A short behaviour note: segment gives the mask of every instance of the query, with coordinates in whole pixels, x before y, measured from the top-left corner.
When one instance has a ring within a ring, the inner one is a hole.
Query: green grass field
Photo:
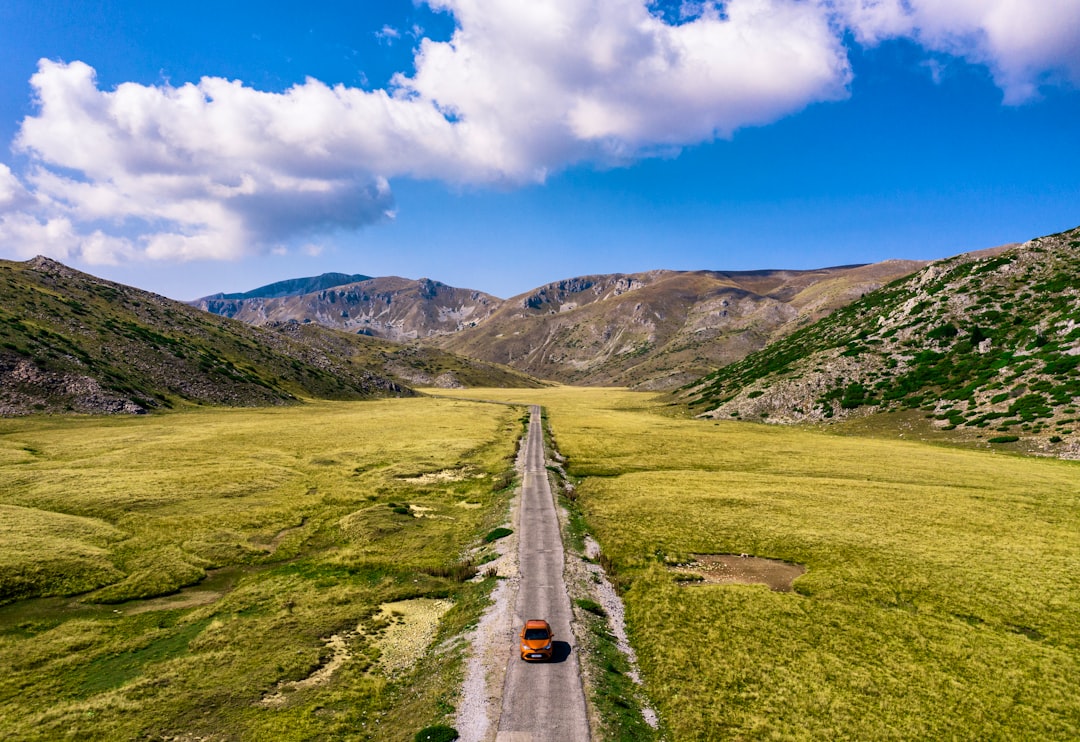
[[[623,586],[628,622],[647,688],[671,739],[856,739],[1070,740],[1080,738],[1080,463],[746,423],[697,421],[674,417],[649,396],[617,390],[560,389],[521,391],[473,390],[454,394],[543,403],[559,446],[579,484],[579,506]],[[796,562],[808,568],[791,593],[774,593],[761,586],[678,584],[668,567],[697,553],[748,554]]]
[[[352,403],[316,403],[285,409],[187,411],[140,418],[47,417],[0,420],[0,734],[6,739],[46,740],[67,739],[405,739],[425,725],[447,719],[460,679],[462,646],[457,637],[482,611],[491,582],[462,583],[464,553],[505,518],[516,438],[522,433],[521,410],[452,400],[408,399]],[[379,663],[380,637],[408,624],[410,610],[380,616],[379,605],[414,598],[444,598],[454,602],[436,628],[429,619],[417,629],[431,633],[432,648],[409,672],[385,673]],[[348,657],[326,682],[296,686],[341,651]]]

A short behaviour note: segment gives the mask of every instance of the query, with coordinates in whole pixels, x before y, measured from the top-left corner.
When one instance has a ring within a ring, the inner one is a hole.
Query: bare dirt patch
[[[448,469],[411,476],[398,476],[399,481],[422,485],[462,481],[471,478],[479,478],[484,475],[472,472],[468,469],[463,468],[459,469]]]
[[[281,707],[288,701],[288,694],[294,691],[325,685],[339,668],[353,658],[352,643],[359,637],[368,635],[379,650],[378,668],[388,677],[395,677],[407,672],[424,653],[435,635],[440,618],[453,604],[448,600],[417,598],[383,604],[369,627],[362,622],[354,630],[332,635],[324,641],[330,652],[330,658],[305,679],[279,683],[275,690],[262,698],[261,705],[269,707]]]
[[[762,584],[777,592],[791,592],[793,580],[806,572],[805,566],[777,560],[743,555],[726,554],[716,555],[699,554],[694,556],[694,560],[687,564],[675,566],[671,569],[677,574],[687,576],[686,584]]]
[[[435,518],[454,519],[448,516],[440,516],[435,514],[435,508],[431,507],[409,504],[408,507],[414,518]]]
[[[435,636],[440,618],[453,605],[452,601],[426,598],[418,598],[383,604],[378,618],[390,622],[374,642],[380,651],[378,664],[386,676],[395,677],[409,670],[424,653]]]

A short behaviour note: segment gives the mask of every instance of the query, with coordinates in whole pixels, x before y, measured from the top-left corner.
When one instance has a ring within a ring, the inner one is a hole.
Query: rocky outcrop
[[[907,279],[871,294],[808,327],[698,381],[684,396],[703,416],[783,422],[815,422],[863,416],[882,411],[919,410],[930,428],[995,444],[1018,443],[1027,449],[1067,458],[1076,456],[1080,441],[1080,325],[1080,228],[1019,245],[939,260]]]
[[[83,375],[53,372],[40,369],[34,362],[27,358],[0,358],[0,416],[17,416],[45,412],[72,412],[90,414],[145,414],[147,410],[129,399],[105,390],[96,379]]]

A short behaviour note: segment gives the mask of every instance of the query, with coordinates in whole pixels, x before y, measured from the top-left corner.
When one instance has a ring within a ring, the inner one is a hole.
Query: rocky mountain
[[[219,300],[240,301],[251,299],[277,298],[302,295],[356,282],[367,280],[372,277],[358,274],[325,273],[318,276],[280,281],[247,292],[235,293],[220,293],[206,298],[207,301]],[[219,314],[224,314],[224,312],[213,312]]]
[[[503,302],[487,319],[452,334],[433,337],[429,341],[457,353],[510,365],[539,377],[572,384],[619,385],[647,389],[672,388],[698,378],[719,365],[730,363],[898,278],[921,268],[925,263],[910,261],[888,261],[876,264],[802,271],[770,270],[744,272],[671,271],[589,276],[552,283]]]
[[[0,416],[38,412],[136,413],[188,403],[240,406],[296,403],[303,398],[352,399],[413,394],[409,383],[444,385],[538,384],[511,370],[456,357],[439,349],[419,350],[319,327],[285,323],[261,328],[203,312],[180,302],[84,274],[40,256],[24,263],[0,261]]]
[[[369,278],[303,293],[280,296],[219,295],[198,300],[193,305],[208,312],[233,318],[255,325],[289,321],[314,322],[323,326],[400,342],[450,333],[483,321],[502,303],[500,299],[478,291],[454,288],[428,279],[413,280],[395,277]],[[277,285],[292,284],[287,281]]]
[[[375,278],[285,297],[207,298],[192,303],[202,309],[257,325],[291,322],[310,323],[401,342],[418,340],[421,345],[513,367],[532,376],[573,384],[612,384],[648,389],[671,388],[696,379],[718,365],[729,363],[903,275],[911,273],[925,264],[912,261],[887,261],[879,264],[798,271],[709,272],[654,271],[645,273],[586,276],[552,283],[506,301],[479,291],[451,287],[428,279]]]
[[[886,410],[919,410],[935,428],[1002,445],[1019,442],[1017,447],[1080,458],[1080,228],[1002,250],[963,255],[934,263],[733,364],[716,371],[683,391],[698,413],[714,417],[790,422],[836,419]]]

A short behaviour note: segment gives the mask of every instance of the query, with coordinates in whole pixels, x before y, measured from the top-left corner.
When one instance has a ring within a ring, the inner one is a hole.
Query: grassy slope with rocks
[[[411,343],[404,344],[381,339],[353,335],[346,332],[330,330],[314,323],[285,322],[263,325],[264,329],[292,337],[319,351],[342,358],[350,358],[353,364],[368,368],[376,368],[401,383],[414,386],[452,388],[473,387],[500,387],[535,388],[546,385],[542,381],[510,367],[469,358],[435,348]]]
[[[510,369],[458,357],[441,350],[415,349],[318,327],[287,323],[261,328],[205,313],[177,301],[80,273],[43,257],[23,263],[0,261],[0,415],[42,412],[137,413],[189,403],[238,406],[290,404],[303,398],[350,399],[410,395],[412,383],[439,386],[535,386],[538,382]]]
[[[895,282],[739,362],[726,366],[683,391],[692,407],[704,415],[784,422],[819,421],[888,410],[921,409],[935,427],[963,436],[1069,457],[1080,457],[1080,318],[1080,227],[1005,250],[963,255],[934,263],[918,273]]]
[[[408,389],[382,374],[343,361],[286,337],[213,316],[160,296],[81,273],[44,257],[21,263],[0,261],[0,409],[5,415],[38,412],[138,412],[190,403],[242,406],[288,404],[303,398],[355,399],[412,393]]]

